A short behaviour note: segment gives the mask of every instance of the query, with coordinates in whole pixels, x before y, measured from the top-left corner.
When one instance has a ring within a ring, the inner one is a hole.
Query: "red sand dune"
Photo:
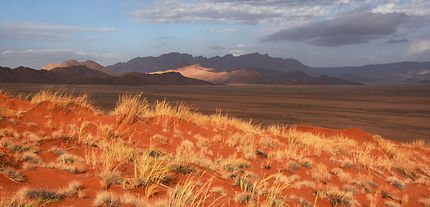
[[[129,206],[430,206],[430,200],[430,150],[423,141],[410,144],[395,142],[355,129],[335,130],[309,126],[260,128],[249,123],[219,114],[208,116],[195,113],[182,106],[171,106],[164,102],[150,105],[136,97],[123,96],[114,112],[105,115],[91,107],[85,97],[74,98],[60,94],[40,93],[31,101],[9,98],[0,94],[0,198],[2,206],[29,204],[36,206],[104,206],[108,205]]]

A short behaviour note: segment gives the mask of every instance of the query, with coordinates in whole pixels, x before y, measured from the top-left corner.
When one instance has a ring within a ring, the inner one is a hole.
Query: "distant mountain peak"
[[[288,58],[276,58],[272,57],[267,54],[261,54],[257,52],[236,56],[229,54],[222,56],[209,57],[195,56],[186,53],[170,52],[172,53],[163,54],[157,57],[137,57],[132,59],[127,62],[121,62],[108,66],[111,70],[119,73],[132,72],[138,72],[149,73],[164,70],[175,69],[181,66],[198,64],[203,67],[216,69],[220,71],[225,71],[229,72],[245,68],[262,68],[273,69],[285,72],[300,71],[306,72],[307,74],[314,75],[319,75],[309,67],[294,59]]]
[[[90,69],[99,71],[107,74],[112,76],[116,76],[118,74],[116,74],[109,69],[101,65],[96,62],[91,60],[87,60],[84,62],[80,62],[74,59],[73,59],[65,61],[61,64],[55,63],[51,63],[43,67],[42,69],[50,71],[56,68],[65,68],[75,66],[85,66]]]
[[[78,60],[72,59],[67,61],[66,61],[61,65],[64,65],[75,66],[80,64],[80,62],[76,61]]]

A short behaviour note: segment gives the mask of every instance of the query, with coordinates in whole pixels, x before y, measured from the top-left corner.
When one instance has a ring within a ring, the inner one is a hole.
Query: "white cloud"
[[[326,16],[333,12],[332,6],[339,6],[338,2],[344,2],[344,0],[336,1],[323,0],[317,1],[303,0],[301,1],[297,0],[275,1],[271,0],[251,1],[243,1],[205,0],[186,2],[175,0],[159,0],[150,5],[146,5],[133,11],[125,12],[134,17],[134,20],[140,22],[163,23],[205,22],[221,23],[258,24],[266,23],[273,24],[290,24],[293,22],[301,22],[320,17]],[[349,7],[349,5],[341,4],[340,7]]]
[[[118,32],[120,31],[113,27],[102,27],[98,28],[64,25],[56,25],[46,24],[27,22],[0,22],[0,39],[17,40],[36,40],[59,41],[68,41],[73,40],[80,39],[81,33],[107,33]]]
[[[236,47],[241,48],[243,48],[245,45],[242,43],[238,44],[237,43]]]
[[[413,42],[408,50],[408,55],[412,56],[414,55],[418,55],[423,53],[427,53],[430,52],[430,40],[417,40]]]
[[[243,55],[247,53],[247,51],[240,49],[232,49],[228,50],[228,53],[233,55],[234,56],[238,56]]]
[[[412,2],[408,3],[403,2],[393,1],[390,3],[381,4],[374,8],[372,11],[376,13],[396,13],[394,12],[400,13],[404,13],[408,15],[421,16],[425,16],[430,15],[430,1],[426,0],[412,0]]]

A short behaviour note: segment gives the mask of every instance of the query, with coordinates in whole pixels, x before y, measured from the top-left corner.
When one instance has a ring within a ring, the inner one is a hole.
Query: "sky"
[[[93,60],[105,65],[124,62],[136,57],[155,56],[171,52],[187,53],[196,56],[223,56],[227,54],[239,55],[257,52],[275,57],[294,58],[309,66],[317,67],[350,66],[406,61],[430,61],[430,0],[229,0],[60,0],[0,0],[0,66],[16,67],[21,65],[34,68],[40,68],[52,62],[60,63],[70,59],[76,59],[80,61]]]

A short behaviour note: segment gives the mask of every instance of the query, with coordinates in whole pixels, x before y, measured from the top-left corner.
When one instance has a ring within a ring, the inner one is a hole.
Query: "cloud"
[[[238,48],[242,48],[246,46],[242,43],[240,43],[235,46]]]
[[[213,50],[218,50],[216,51],[225,50],[228,49],[226,47],[218,46],[210,46],[209,48]]]
[[[238,31],[235,29],[230,28],[228,29],[210,29],[206,30],[206,32],[213,33],[234,33]]]
[[[430,40],[415,40],[411,45],[408,50],[408,55],[411,56],[420,56],[424,54],[430,54]],[[428,55],[427,58],[429,57]]]
[[[411,61],[429,61],[430,53],[430,40],[419,39],[421,40],[416,40],[412,42],[407,51],[405,57],[406,57]]]
[[[393,39],[386,41],[386,43],[393,44],[399,44],[409,42],[409,40],[405,38],[401,39]]]
[[[375,7],[372,11],[378,13],[386,13],[384,14],[393,13],[404,13],[408,15],[419,16],[426,16],[430,15],[430,1],[426,0],[413,0],[410,2],[396,2],[381,4]]]
[[[61,25],[55,25],[45,24],[26,22],[0,22],[0,29],[4,30],[21,31],[69,31],[90,32],[115,32],[119,31],[116,28],[112,27],[102,27],[98,28],[86,27],[75,26]]]
[[[46,65],[51,62],[55,62],[60,63],[70,59],[85,60],[92,60],[102,63],[120,59],[119,55],[111,53],[90,51],[59,48],[52,49],[36,49],[14,50],[7,50],[0,52],[0,58],[1,66],[16,67],[21,65],[34,68],[40,68]]]
[[[135,21],[139,22],[162,23],[181,23],[190,22],[205,23],[209,22],[214,23],[237,23],[242,24],[283,23],[300,22],[315,18],[322,17],[336,11],[330,7],[335,5],[338,7],[349,7],[348,5],[340,3],[343,0],[321,0],[317,1],[305,0],[240,0],[233,1],[221,0],[200,0],[190,1],[168,0],[159,0],[152,3],[144,5],[140,8],[125,13],[133,17]]]
[[[263,38],[261,42],[274,42],[290,40],[291,41],[299,41],[318,46],[335,46],[355,44],[366,43],[371,40],[381,38],[395,33],[401,24],[408,22],[411,17],[403,13],[390,13],[386,14],[369,12],[370,11],[355,10],[335,18],[307,24],[289,29],[280,30]]]
[[[239,49],[232,49],[228,50],[228,53],[233,55],[234,56],[238,56],[243,55],[247,53],[245,50]]]
[[[72,32],[76,32],[97,33],[105,33],[118,32],[117,28],[111,27],[106,27],[96,28],[75,26],[61,25],[55,25],[45,24],[26,22],[0,22],[0,38],[10,40],[36,40],[59,41],[66,41],[74,39],[75,35],[71,35]]]

